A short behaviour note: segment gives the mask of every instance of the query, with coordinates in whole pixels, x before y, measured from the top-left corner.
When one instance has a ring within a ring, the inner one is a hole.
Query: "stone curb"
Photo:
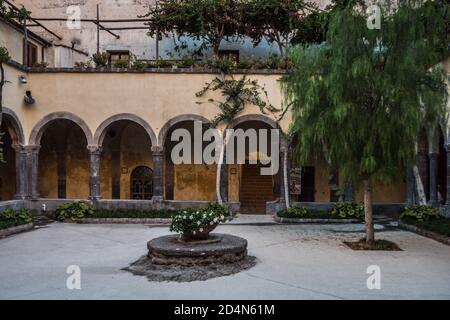
[[[407,224],[399,220],[398,222],[398,226],[402,228],[420,235],[431,239],[442,243],[448,245],[450,245],[450,237],[445,236],[432,231],[427,230],[413,225]]]
[[[29,223],[12,227],[0,230],[0,238],[6,237],[11,235],[19,233],[33,229],[34,225],[32,222],[30,223]]]
[[[343,224],[350,223],[362,223],[360,220],[356,219],[335,219],[329,218],[331,219],[317,218],[286,218],[275,215],[273,220],[279,223],[299,223],[297,224],[306,223],[335,223],[339,224],[339,223]]]
[[[80,223],[89,224],[162,224],[166,225],[170,224],[171,220],[170,218],[83,218],[80,222]],[[69,222],[73,222],[71,221],[66,221]]]

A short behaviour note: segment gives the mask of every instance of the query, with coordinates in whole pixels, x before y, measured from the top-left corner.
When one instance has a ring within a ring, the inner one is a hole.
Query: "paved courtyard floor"
[[[152,227],[141,225],[88,225],[53,223],[39,229],[0,240],[0,299],[419,299],[450,299],[450,247],[409,232],[379,226],[377,236],[397,243],[404,250],[399,252],[353,251],[342,244],[342,240],[356,240],[363,236],[364,225],[222,225],[216,231],[245,237],[249,243],[249,253],[258,259],[257,265],[249,270],[230,276],[188,283],[150,282],[144,277],[120,270],[146,253],[146,242],[155,237],[170,233],[167,227]],[[67,276],[66,270],[69,265],[78,265],[81,269],[81,290],[67,290],[66,285]],[[366,272],[368,265],[378,265],[381,269],[381,290],[367,290],[366,281],[369,276]]]

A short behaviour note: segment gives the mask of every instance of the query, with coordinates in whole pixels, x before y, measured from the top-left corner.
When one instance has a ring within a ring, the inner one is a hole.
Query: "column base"
[[[100,196],[98,196],[92,197],[91,196],[87,198],[91,201],[97,201],[102,200],[102,197]]]
[[[152,199],[153,202],[162,202],[164,200],[163,196],[153,196]]]
[[[28,199],[27,195],[15,195],[14,198],[14,200],[26,200]]]
[[[442,206],[442,211],[441,211],[443,216],[447,218],[450,218],[450,204],[446,204]]]

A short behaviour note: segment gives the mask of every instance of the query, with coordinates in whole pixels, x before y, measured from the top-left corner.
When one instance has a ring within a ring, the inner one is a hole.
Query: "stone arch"
[[[186,121],[200,121],[204,123],[209,123],[210,121],[204,117],[199,115],[189,114],[183,114],[185,115],[180,115],[170,119],[164,125],[161,129],[158,136],[158,142],[160,146],[164,146],[167,135],[171,128],[178,123]]]
[[[227,129],[231,129],[237,126],[242,123],[249,121],[257,121],[265,123],[274,129],[280,129],[280,127],[278,123],[274,120],[266,116],[259,114],[251,114],[247,115],[244,115],[234,119],[227,127]]]
[[[88,145],[94,145],[93,141],[94,142],[91,130],[89,128],[85,122],[80,118],[74,114],[67,112],[55,112],[47,115],[38,122],[34,127],[31,132],[29,142],[30,145],[40,145],[41,138],[46,129],[53,121],[58,120],[69,120],[79,126],[84,133]]]
[[[23,128],[18,117],[14,111],[6,107],[3,107],[3,119],[6,123],[6,127],[8,128],[8,132],[11,137],[12,138],[14,143],[19,144],[25,144],[25,138],[23,130]]]
[[[133,114],[123,113],[112,116],[101,123],[97,129],[94,136],[93,140],[95,145],[102,146],[108,127],[112,124],[119,121],[130,121],[135,123],[141,126],[145,130],[149,137],[153,146],[157,146],[157,141],[155,133],[151,127],[146,121],[139,117]]]

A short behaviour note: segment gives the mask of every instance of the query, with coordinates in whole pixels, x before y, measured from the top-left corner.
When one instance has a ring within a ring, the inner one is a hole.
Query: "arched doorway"
[[[143,185],[133,180],[134,175],[146,172],[142,168],[146,168],[152,172],[154,166],[152,153],[151,149],[155,139],[153,132],[147,123],[138,117],[130,114],[121,114],[108,119],[103,122],[97,130],[94,139],[102,149],[100,169],[100,187],[102,197],[108,199],[129,199],[150,200],[153,193],[153,184],[151,180],[153,175],[150,175],[150,181]]]
[[[38,188],[41,198],[78,199],[86,199],[89,195],[89,165],[88,161],[87,138],[81,127],[71,120],[65,119],[55,119],[46,124],[38,142],[41,146],[39,153],[39,171]]]
[[[139,166],[132,171],[130,179],[131,181],[131,198],[135,200],[151,200],[153,195],[153,170],[146,166]]]
[[[14,198],[16,190],[16,166],[15,151],[13,147],[13,138],[9,132],[8,120],[4,119],[0,128],[0,135],[1,142],[0,147],[2,154],[0,161],[0,201],[12,200]]]

